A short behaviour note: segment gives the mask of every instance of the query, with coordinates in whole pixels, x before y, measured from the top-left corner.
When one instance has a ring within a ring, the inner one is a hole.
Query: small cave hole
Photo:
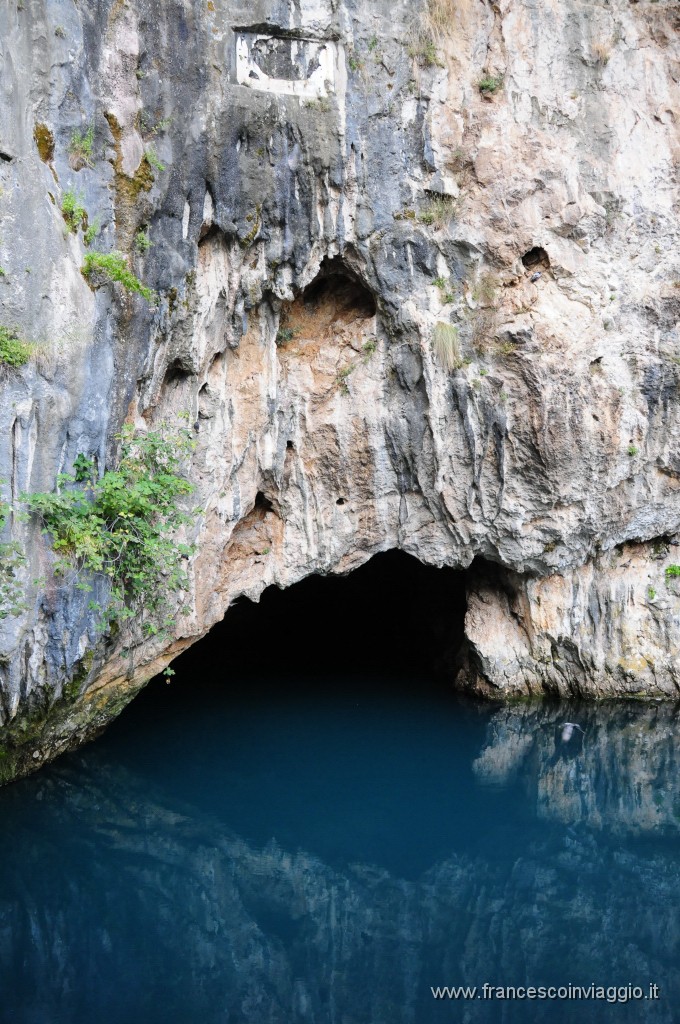
[[[0,160],[7,162],[12,162],[13,156],[8,153],[4,151],[0,150]]]
[[[547,253],[544,248],[536,246],[532,248],[522,256],[522,263],[527,270],[535,270],[538,268],[548,269],[550,266],[550,261]]]
[[[374,297],[358,276],[345,265],[340,259],[324,260],[317,276],[303,291],[302,300],[306,308],[318,309],[323,306],[334,305],[337,317],[348,320],[372,318],[376,313],[377,309]]]
[[[337,499],[336,504],[336,505],[341,506],[345,505],[346,503],[346,499],[341,497]]]
[[[211,418],[210,403],[211,397],[209,385],[206,381],[201,387],[198,394],[198,420],[207,420]]]
[[[200,247],[224,239],[224,233],[220,227],[217,224],[213,223],[208,226],[202,224],[200,229],[198,243]]]
[[[286,444],[286,450],[290,451],[294,451],[295,450],[295,446],[293,441],[292,440],[288,440]]]
[[[193,371],[186,364],[181,358],[177,358],[168,365],[163,382],[163,387],[178,386],[193,375]]]
[[[273,504],[262,491],[258,491],[255,500],[254,508],[264,513],[273,512]]]

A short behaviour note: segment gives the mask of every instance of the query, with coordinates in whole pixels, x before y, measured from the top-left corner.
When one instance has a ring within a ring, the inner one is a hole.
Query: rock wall
[[[53,579],[49,546],[34,524],[13,517],[5,529],[27,550],[26,612],[0,620],[0,713],[5,726],[4,777],[28,770],[102,726],[152,674],[211,627],[236,597],[291,584],[310,573],[346,573],[382,549],[401,548],[428,564],[470,567],[467,662],[458,683],[486,693],[677,694],[680,605],[664,571],[679,559],[673,541],[680,528],[677,455],[680,280],[677,173],[680,160],[680,16],[676,2],[431,2],[427,9],[405,1],[193,2],[28,0],[0,11],[0,267],[0,322],[38,343],[36,356],[23,370],[2,372],[0,476],[12,502],[25,490],[49,489],[80,453],[95,458],[100,472],[114,464],[120,425],[193,424],[197,445],[190,470],[200,515],[188,537],[199,546],[172,639],[149,641],[125,660],[114,637],[101,638],[86,596]],[[151,304],[113,284],[90,287],[80,272],[86,250],[84,230],[69,231],[60,209],[69,190],[83,201],[94,250],[120,249],[159,299]],[[94,125],[91,154],[73,142]],[[150,249],[134,244],[139,231],[148,232]]]

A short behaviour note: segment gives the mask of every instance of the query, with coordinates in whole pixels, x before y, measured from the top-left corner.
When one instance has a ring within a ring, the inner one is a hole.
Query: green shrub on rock
[[[22,366],[28,362],[33,352],[33,346],[26,342],[20,339],[16,333],[3,326],[0,326],[0,369],[4,366],[14,368]]]
[[[16,542],[0,542],[0,621],[11,615],[17,615],[27,607],[22,600],[22,589],[18,576],[19,570],[25,566],[26,560],[22,550]],[[10,510],[10,504],[0,497],[0,534],[4,529]]]
[[[121,284],[125,289],[140,295],[148,301],[152,301],[155,297],[155,293],[152,289],[145,286],[139,280],[130,270],[126,257],[120,252],[114,251],[109,253],[95,252],[86,253],[82,269],[84,277],[89,278],[97,273],[101,273],[110,280]]]
[[[99,480],[95,480],[94,464],[81,454],[76,461],[76,474],[59,474],[56,492],[23,495],[28,510],[38,516],[51,539],[57,557],[56,570],[59,574],[104,576],[110,583],[111,597],[107,612],[108,623],[119,623],[135,618],[145,636],[155,634],[167,624],[158,621],[169,604],[169,595],[183,589],[187,583],[182,561],[192,553],[192,548],[176,541],[174,534],[178,527],[191,521],[192,517],[180,509],[180,501],[194,489],[181,471],[182,462],[194,446],[187,431],[169,433],[163,429],[136,436],[129,426],[120,433],[121,457],[116,470],[107,470]],[[82,581],[77,586],[90,590],[88,582]]]
[[[87,216],[81,195],[77,195],[74,191],[70,189],[65,192],[62,198],[62,215],[70,231],[76,234],[80,227],[85,227],[87,220]]]

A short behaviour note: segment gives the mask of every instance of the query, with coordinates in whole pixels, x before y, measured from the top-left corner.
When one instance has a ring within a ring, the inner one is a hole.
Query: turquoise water
[[[568,706],[556,704],[504,709],[454,699],[419,676],[339,675],[218,682],[181,677],[168,686],[158,680],[100,740],[0,793],[5,840],[0,855],[0,1020],[28,1024],[146,1024],[310,1022],[317,1024],[436,1024],[454,1021],[674,1021],[680,1019],[680,785],[677,708],[670,706]],[[659,998],[632,1002],[436,1000],[432,986],[640,986],[659,985]],[[567,743],[561,739],[565,720],[581,724]]]

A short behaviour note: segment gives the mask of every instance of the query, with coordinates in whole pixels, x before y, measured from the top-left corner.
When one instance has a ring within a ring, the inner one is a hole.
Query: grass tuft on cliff
[[[442,44],[450,32],[456,13],[456,0],[428,0],[419,18],[414,22],[412,31],[411,40],[408,50],[409,54],[422,67],[428,68],[444,66],[439,53]]]
[[[70,160],[72,165],[77,170],[83,167],[93,168],[93,161],[95,126],[93,122],[85,131],[74,131],[71,137],[68,149]]]
[[[27,363],[33,353],[33,346],[19,338],[16,333],[3,326],[0,326],[0,367],[19,368]]]
[[[435,325],[432,342],[435,356],[440,365],[448,371],[459,369],[463,364],[460,348],[458,330],[454,325],[440,321]]]
[[[106,277],[111,281],[119,283],[127,290],[140,295],[148,301],[153,301],[156,293],[150,288],[144,285],[130,270],[125,256],[121,252],[114,251],[109,253],[91,252],[86,254],[83,265],[81,269],[84,276],[88,278],[98,273]]]
[[[453,197],[445,195],[431,195],[418,216],[420,222],[429,226],[433,226],[435,230],[440,230],[448,225],[456,212],[457,206],[457,202]]]

